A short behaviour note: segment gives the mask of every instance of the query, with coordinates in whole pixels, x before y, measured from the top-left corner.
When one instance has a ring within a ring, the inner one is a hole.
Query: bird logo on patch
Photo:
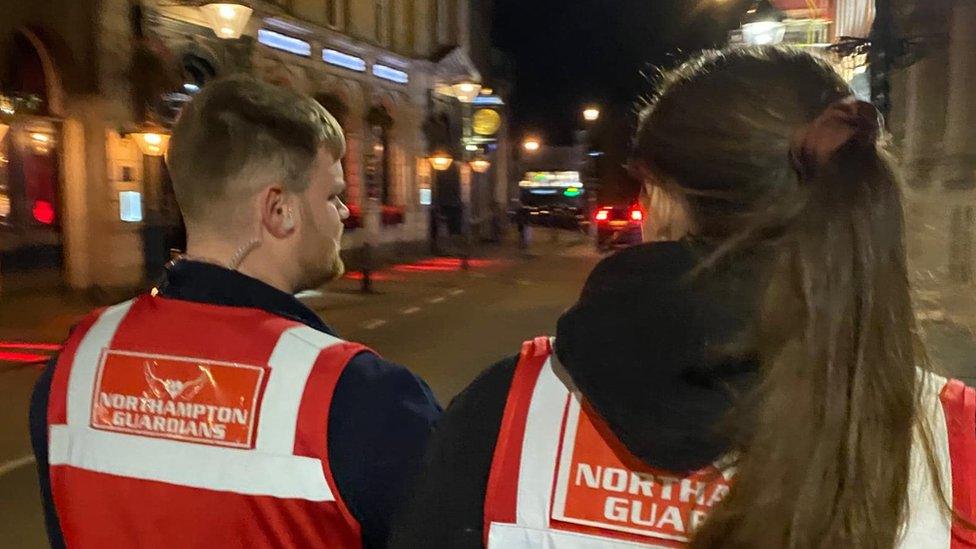
[[[208,383],[213,385],[213,380],[208,369],[203,366],[198,366],[201,373],[197,378],[187,381],[163,378],[158,375],[155,369],[156,362],[144,361],[144,373],[151,393],[158,398],[163,398],[167,394],[170,399],[192,400]]]

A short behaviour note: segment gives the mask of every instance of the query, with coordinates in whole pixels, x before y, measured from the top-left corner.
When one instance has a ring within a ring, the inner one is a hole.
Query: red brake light
[[[642,221],[643,217],[642,211],[639,209],[633,208],[630,213],[631,220],[636,221]]]
[[[598,221],[607,221],[609,217],[609,210],[603,209],[596,211],[596,214],[595,219]]]

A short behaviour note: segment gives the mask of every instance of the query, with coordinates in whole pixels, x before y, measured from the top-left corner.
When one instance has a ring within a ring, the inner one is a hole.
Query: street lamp
[[[490,169],[491,163],[488,159],[482,156],[480,156],[469,162],[470,166],[473,171],[480,174],[485,173]]]
[[[164,128],[153,125],[145,125],[137,131],[129,134],[135,141],[143,155],[156,157],[163,156],[167,151],[170,136]]]
[[[444,151],[439,151],[432,154],[428,159],[433,169],[437,171],[444,171],[450,168],[453,162],[453,157],[448,153]]]
[[[584,119],[588,122],[594,122],[599,119],[601,113],[599,108],[591,106],[584,109],[583,114]]]
[[[253,11],[250,7],[234,3],[212,3],[200,7],[215,34],[221,39],[236,39],[240,37]]]
[[[51,123],[44,121],[38,121],[27,126],[16,132],[15,137],[20,148],[25,150],[29,150],[38,155],[48,155],[55,148],[56,142],[56,135],[54,127]]]
[[[451,86],[452,93],[457,99],[463,103],[471,103],[479,94],[482,88],[480,84],[470,81],[464,81]]]
[[[786,27],[784,23],[785,14],[774,6],[767,0],[759,0],[747,12],[741,27],[743,41],[749,45],[772,45],[781,43],[785,36]]]
[[[524,150],[531,153],[538,151],[541,147],[541,143],[539,139],[534,137],[529,137],[524,140],[522,145]]]

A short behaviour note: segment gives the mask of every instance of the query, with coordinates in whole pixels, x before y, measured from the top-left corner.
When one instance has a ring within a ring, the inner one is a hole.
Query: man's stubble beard
[[[336,248],[333,258],[328,267],[324,269],[312,268],[308,268],[304,269],[306,280],[296,289],[296,293],[302,291],[316,289],[320,288],[329,283],[342,277],[345,273],[345,266],[341,256],[340,251]]]

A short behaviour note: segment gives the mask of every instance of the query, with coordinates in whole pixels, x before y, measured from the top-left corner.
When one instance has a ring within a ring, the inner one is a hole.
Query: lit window
[[[366,62],[361,58],[357,57],[332,49],[323,49],[322,55],[323,61],[330,64],[358,72],[362,72],[366,70]]]
[[[143,218],[141,197],[141,193],[133,191],[123,191],[119,193],[120,220],[124,222],[141,222]]]
[[[311,52],[311,47],[308,42],[265,29],[258,30],[258,41],[262,44],[272,48],[303,56],[309,56]]]
[[[374,64],[372,70],[373,74],[379,78],[401,84],[407,84],[409,81],[409,77],[406,72],[384,65],[378,64]]]

